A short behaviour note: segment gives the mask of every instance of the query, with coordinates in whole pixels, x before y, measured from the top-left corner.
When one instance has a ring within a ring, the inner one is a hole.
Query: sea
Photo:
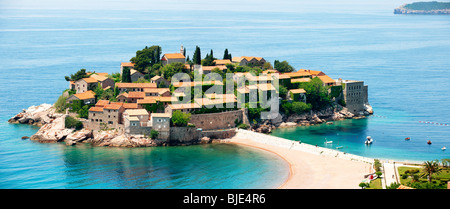
[[[243,9],[228,6],[226,10],[190,7],[184,10],[166,9],[129,9],[125,8],[108,9],[94,8],[58,9],[8,8],[0,10],[0,79],[0,188],[61,188],[66,189],[107,188],[275,188],[283,183],[289,175],[288,165],[276,155],[261,150],[228,144],[214,144],[178,147],[126,148],[93,147],[89,145],[66,146],[62,144],[43,144],[20,138],[33,135],[39,128],[33,126],[7,123],[8,119],[29,106],[54,102],[69,85],[63,78],[83,68],[90,71],[114,73],[119,71],[121,62],[126,62],[145,46],[161,45],[163,53],[176,53],[182,44],[191,58],[196,46],[200,46],[203,57],[213,49],[215,57],[221,58],[226,48],[234,56],[260,56],[271,62],[286,60],[296,69],[320,70],[335,79],[363,80],[369,91],[369,101],[375,113],[367,118],[337,121],[330,125],[324,124],[315,126],[277,129],[272,135],[332,149],[341,146],[341,151],[368,157],[416,162],[450,158],[450,150],[442,151],[443,145],[450,149],[450,16],[430,15],[394,15],[392,5],[375,7],[341,8],[343,10],[300,9],[296,11],[295,4],[286,11],[266,7],[263,12],[248,6]],[[363,144],[368,135],[375,140],[369,147]],[[324,141],[334,141],[330,145]]]

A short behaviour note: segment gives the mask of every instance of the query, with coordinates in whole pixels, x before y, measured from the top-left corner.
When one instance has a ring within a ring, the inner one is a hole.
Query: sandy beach
[[[324,148],[317,148],[311,145],[306,145],[279,138],[252,132],[239,130],[235,137],[229,139],[230,143],[262,149],[276,154],[288,162],[290,169],[290,174],[287,180],[277,188],[284,189],[356,189],[361,188],[357,185],[363,180],[365,175],[373,172],[372,166],[369,159],[365,158],[360,158],[333,150],[329,150]]]

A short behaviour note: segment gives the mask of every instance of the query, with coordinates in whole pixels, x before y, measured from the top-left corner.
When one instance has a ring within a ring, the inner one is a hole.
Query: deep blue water
[[[221,58],[226,47],[233,56],[260,56],[273,63],[275,59],[286,60],[297,69],[321,70],[333,78],[364,80],[369,87],[369,102],[374,108],[375,116],[368,119],[338,122],[330,126],[278,130],[274,134],[323,146],[324,137],[344,145],[344,151],[370,157],[415,160],[441,159],[450,157],[449,150],[444,152],[439,149],[443,146],[450,148],[450,126],[423,124],[418,121],[428,121],[450,125],[450,68],[450,16],[419,16],[393,15],[390,8],[366,12],[328,13],[321,11],[291,13],[246,11],[154,11],[136,10],[132,11],[112,10],[0,10],[0,61],[3,65],[0,71],[0,122],[0,188],[265,188],[278,186],[287,174],[286,166],[277,157],[262,155],[261,151],[226,145],[137,149],[93,148],[88,146],[67,147],[57,144],[40,144],[19,138],[25,135],[31,136],[38,129],[29,126],[7,124],[7,120],[22,109],[43,103],[53,103],[68,85],[63,77],[83,68],[100,72],[118,72],[120,63],[129,60],[138,49],[156,44],[161,46],[164,53],[177,52],[182,44],[187,48],[187,53],[191,58],[196,45],[201,47],[203,56],[213,48],[215,56]],[[368,134],[375,138],[374,144],[368,149],[362,143]],[[425,144],[427,139],[434,141],[431,146]],[[408,143],[402,139],[408,136],[412,138]],[[190,157],[190,161],[180,161]]]

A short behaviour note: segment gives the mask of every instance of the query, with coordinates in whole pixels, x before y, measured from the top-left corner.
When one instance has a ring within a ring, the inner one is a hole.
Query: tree
[[[369,187],[369,183],[367,183],[361,182],[359,185],[359,187],[362,187],[360,188],[365,189],[367,187]]]
[[[146,69],[160,62],[160,58],[162,50],[160,46],[154,45],[150,47],[145,46],[145,48],[136,52],[136,56],[131,58],[130,61],[135,64],[135,69],[140,72],[144,73]]]
[[[215,66],[215,64],[214,60],[216,60],[216,58],[214,58],[212,54],[209,54],[210,55],[206,54],[208,55],[201,61],[202,66]],[[212,53],[212,49],[211,52]]]
[[[268,69],[273,69],[273,67],[270,62],[265,62],[263,65],[263,69],[267,70]]]
[[[172,115],[172,119],[171,120],[173,125],[179,127],[186,127],[189,121],[190,121],[191,115],[190,113],[184,113],[179,110],[175,110]]]
[[[129,67],[123,67],[122,74],[122,82],[126,83],[130,83],[131,81],[131,73]]]
[[[223,59],[225,60],[226,59],[230,59],[231,61],[231,58],[229,56],[228,49],[225,49]]]
[[[433,160],[435,161],[425,161],[423,166],[422,170],[424,173],[425,174],[422,176],[427,176],[428,178],[429,183],[433,182],[432,181],[432,175],[434,174],[438,175],[440,174],[442,170],[439,168],[439,164],[437,160]]]
[[[293,72],[294,70],[294,68],[286,61],[278,62],[280,61],[276,60],[275,59],[274,64],[275,69],[282,73],[289,72]]]
[[[67,97],[63,95],[61,95],[57,100],[54,105],[54,106],[56,110],[56,112],[61,113],[65,111],[67,107],[67,105],[66,101]]]
[[[303,102],[293,102],[292,105],[292,111],[298,114],[303,114],[301,113],[309,112],[311,110],[312,106],[311,104],[307,104]]]
[[[330,105],[331,101],[328,91],[328,87],[324,86],[322,81],[317,77],[312,79],[310,80],[312,81],[303,83],[300,85],[306,92],[307,101],[312,105],[312,109],[315,110],[321,110],[326,107]]]
[[[89,77],[90,76],[86,74],[86,69],[80,69],[80,70],[75,73],[76,74],[71,74],[69,78],[69,76],[65,76],[65,80],[68,81],[76,81],[80,79]]]
[[[150,133],[151,139],[155,139],[159,136],[159,132],[153,129],[152,129]]]
[[[83,126],[82,122],[70,116],[66,116],[65,119],[65,127],[68,128],[75,128],[75,130],[79,130],[83,128]]]
[[[176,62],[177,63],[172,63],[164,66],[161,70],[161,71],[164,75],[164,78],[168,79],[166,80],[171,80],[172,76],[176,74],[177,73],[189,73],[189,69],[187,69],[184,63]]]
[[[197,45],[193,56],[192,62],[193,60],[194,64],[201,64],[201,52],[199,47]]]

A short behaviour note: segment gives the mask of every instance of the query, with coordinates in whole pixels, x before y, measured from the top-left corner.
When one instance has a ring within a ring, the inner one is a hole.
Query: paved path
[[[383,182],[384,184],[383,188],[386,188],[386,186],[390,186],[393,183],[398,183],[398,177],[397,179],[398,174],[396,173],[397,167],[399,165],[397,165],[393,163],[387,163],[387,162],[383,164],[384,170]]]

